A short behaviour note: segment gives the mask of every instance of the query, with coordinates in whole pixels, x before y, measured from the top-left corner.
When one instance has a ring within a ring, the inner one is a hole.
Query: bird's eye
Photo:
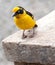
[[[17,11],[18,12],[16,13],[23,14],[23,10],[19,9],[21,10]]]

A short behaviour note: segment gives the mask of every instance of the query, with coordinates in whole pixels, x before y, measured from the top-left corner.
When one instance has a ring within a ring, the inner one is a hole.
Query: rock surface
[[[16,62],[21,62],[34,63],[49,64],[55,64],[55,11],[52,12],[44,17],[42,19],[38,20],[38,28],[36,29],[35,36],[33,38],[29,38],[29,37],[25,39],[21,39],[22,33],[23,32],[19,31],[12,35],[8,37],[1,42],[3,42],[3,46],[5,53],[6,56],[8,60]],[[29,35],[29,34],[30,33],[26,34]],[[48,21],[47,23],[45,22]]]

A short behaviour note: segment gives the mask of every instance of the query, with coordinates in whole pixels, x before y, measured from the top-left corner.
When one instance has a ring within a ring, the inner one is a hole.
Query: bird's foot
[[[33,38],[34,36],[35,35],[30,35],[29,38]]]
[[[22,40],[23,39],[27,38],[27,35],[23,35],[25,36],[22,36]]]

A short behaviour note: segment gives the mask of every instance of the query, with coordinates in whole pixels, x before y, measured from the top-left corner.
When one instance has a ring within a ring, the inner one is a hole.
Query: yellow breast
[[[18,27],[23,30],[25,30],[33,28],[36,23],[29,15],[24,15],[26,16],[23,16],[19,18],[14,17],[14,21],[17,27]]]

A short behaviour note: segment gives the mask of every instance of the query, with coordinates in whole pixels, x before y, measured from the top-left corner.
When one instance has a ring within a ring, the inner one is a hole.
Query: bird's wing
[[[27,14],[32,17],[33,20],[34,18],[34,17],[30,12],[26,11]],[[35,24],[34,28],[39,27],[37,26],[39,25]]]
[[[27,11],[26,12],[27,14],[32,17],[33,20],[34,18],[33,14]]]

